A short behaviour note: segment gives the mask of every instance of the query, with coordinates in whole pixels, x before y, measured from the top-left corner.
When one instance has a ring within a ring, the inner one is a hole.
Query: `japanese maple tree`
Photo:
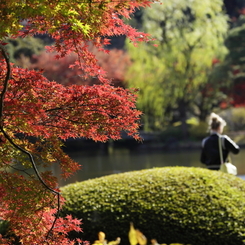
[[[1,52],[0,57],[0,163],[0,217],[9,223],[8,235],[1,237],[1,244],[11,244],[15,238],[22,244],[74,244],[80,241],[70,241],[67,237],[68,232],[73,230],[80,231],[81,221],[68,216],[63,218],[59,217],[59,209],[64,201],[60,195],[56,179],[51,172],[45,169],[52,164],[59,164],[62,170],[62,177],[67,178],[81,167],[71,159],[61,149],[62,141],[70,137],[84,137],[99,141],[105,141],[109,139],[120,139],[120,131],[125,131],[135,139],[139,139],[138,130],[140,113],[135,107],[136,96],[133,91],[113,87],[106,78],[106,74],[98,64],[95,55],[89,51],[89,46],[94,46],[103,51],[105,45],[109,43],[110,36],[117,35],[125,35],[133,42],[149,40],[145,33],[139,33],[133,28],[123,22],[123,18],[129,18],[136,8],[149,6],[151,1],[143,0],[36,0],[1,0],[0,5],[0,48]],[[55,52],[57,59],[75,53],[77,58],[71,68],[77,67],[82,70],[84,79],[94,76],[102,83],[92,86],[81,86],[77,85],[65,86],[48,80],[43,76],[42,71],[23,69],[10,63],[5,48],[7,38],[25,37],[37,34],[49,34],[56,44],[47,48],[47,52]]]

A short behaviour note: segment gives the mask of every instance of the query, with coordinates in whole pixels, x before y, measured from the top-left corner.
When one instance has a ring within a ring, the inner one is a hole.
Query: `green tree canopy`
[[[166,112],[172,112],[173,108],[177,108],[178,115],[182,122],[185,123],[187,116],[186,112],[192,107],[195,100],[200,93],[200,86],[207,83],[209,74],[213,66],[213,59],[222,57],[226,50],[223,44],[223,40],[228,28],[226,15],[222,11],[223,2],[220,0],[215,1],[209,0],[202,1],[180,0],[172,1],[166,0],[153,4],[152,7],[143,11],[143,28],[155,38],[156,47],[146,43],[140,46],[140,51],[134,49],[132,45],[128,45],[129,51],[134,63],[129,72],[128,79],[129,86],[138,87],[140,91],[138,103],[139,108],[145,113],[144,124],[146,130],[157,128],[163,125],[166,118]]]
[[[221,65],[223,71],[225,75],[224,77],[226,81],[230,83],[232,89],[229,92],[230,97],[231,95],[233,106],[244,106],[245,102],[244,103],[244,99],[245,77],[245,20],[244,15],[241,15],[237,21],[233,23],[232,27],[229,31],[225,41],[225,44],[228,50],[229,51]]]

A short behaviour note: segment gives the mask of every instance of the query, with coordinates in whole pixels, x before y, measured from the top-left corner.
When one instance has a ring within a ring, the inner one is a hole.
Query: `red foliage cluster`
[[[241,82],[239,83],[235,83],[234,86],[232,96],[233,99],[232,104],[235,107],[244,107],[245,103],[244,99],[245,83],[245,82]]]
[[[55,82],[49,82],[40,72],[14,67],[12,71],[12,76],[8,83],[8,89],[3,100],[2,123],[2,136],[9,136],[7,141],[1,143],[0,157],[2,160],[1,167],[11,166],[13,159],[21,159],[22,165],[30,167],[29,160],[20,155],[19,151],[14,148],[16,144],[34,156],[37,161],[45,160],[47,165],[58,162],[63,172],[63,177],[66,178],[79,169],[79,165],[67,156],[61,149],[61,141],[71,137],[84,137],[99,141],[105,141],[109,139],[119,139],[121,131],[125,131],[135,139],[139,139],[137,130],[140,113],[135,107],[135,95],[129,91],[121,88],[116,88],[108,84],[88,86],[73,85],[69,86],[64,86]],[[55,205],[53,193],[48,193],[46,189],[34,178],[18,181],[19,175],[13,175],[3,170],[2,175],[1,188],[6,191],[1,193],[1,209],[0,214],[3,219],[10,222],[13,232],[23,238],[24,244],[41,244],[40,242],[34,243],[29,243],[26,238],[36,242],[38,237],[43,240],[54,219],[53,209],[47,208]],[[66,223],[66,219],[57,219],[55,227],[62,221],[61,229],[74,230],[78,222],[76,221]],[[52,237],[55,233],[55,242],[48,244],[66,244],[64,239],[65,231],[60,236],[60,230],[53,228]],[[47,172],[42,176],[49,188],[55,188],[56,179],[52,178],[52,173]],[[0,64],[2,81],[6,73],[6,66],[4,60]],[[30,141],[29,137],[35,137],[35,142]],[[25,238],[26,234],[28,230],[29,235]],[[12,192],[15,187],[17,192]],[[14,201],[18,199],[18,205]],[[16,135],[23,135],[17,138]],[[56,242],[62,240],[63,243]],[[4,89],[2,84],[0,88]],[[80,229],[78,225],[76,229]],[[33,233],[29,231],[33,229]]]

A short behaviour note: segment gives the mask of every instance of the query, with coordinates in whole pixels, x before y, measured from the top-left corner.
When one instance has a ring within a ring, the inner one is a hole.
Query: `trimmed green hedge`
[[[71,236],[79,236],[85,240],[92,242],[97,239],[97,232],[104,231],[109,242],[117,237],[121,237],[121,245],[129,244],[128,237],[129,225],[131,221],[149,240],[155,238],[160,243],[180,243],[196,245],[238,245],[245,244],[245,199],[245,181],[237,177],[216,171],[212,171],[201,168],[179,167],[165,167],[146,170],[129,172],[120,174],[115,174],[78,183],[68,185],[60,189],[66,199],[66,203],[62,211],[63,215],[70,214],[83,220],[82,226],[84,233],[80,234],[71,234]]]

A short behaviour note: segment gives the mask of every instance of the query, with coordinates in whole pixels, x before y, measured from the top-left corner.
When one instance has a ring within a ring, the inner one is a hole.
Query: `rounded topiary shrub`
[[[121,237],[121,244],[125,245],[129,243],[128,236],[130,221],[147,237],[149,242],[153,237],[160,243],[177,243],[197,245],[236,245],[245,244],[245,181],[237,177],[216,171],[212,171],[202,168],[180,167],[164,167],[146,170],[129,172],[120,174],[116,174],[68,185],[60,189],[66,199],[66,203],[62,210],[62,214],[72,214],[74,217],[81,218],[83,222],[82,228],[84,232],[80,234],[70,234],[79,236],[85,240],[92,242],[97,239],[97,235],[99,231],[104,231],[109,242],[117,237]]]

